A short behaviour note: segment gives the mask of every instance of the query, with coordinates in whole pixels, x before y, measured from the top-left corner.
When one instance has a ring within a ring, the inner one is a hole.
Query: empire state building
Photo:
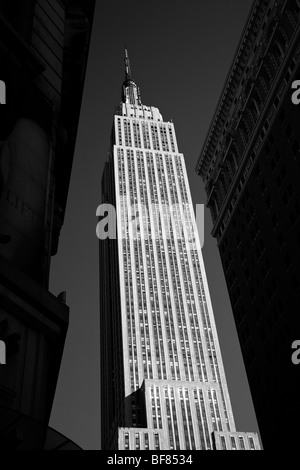
[[[143,105],[138,86],[132,77],[127,49],[125,55],[126,74],[122,89],[122,100],[115,113],[111,137],[111,149],[109,159],[105,166],[102,182],[102,206],[106,208],[110,225],[115,225],[116,236],[101,237],[100,246],[101,426],[102,449],[137,450],[233,450],[260,449],[258,437],[255,433],[241,433],[236,431],[213,313],[183,154],[179,153],[173,122],[164,122],[158,108]]]

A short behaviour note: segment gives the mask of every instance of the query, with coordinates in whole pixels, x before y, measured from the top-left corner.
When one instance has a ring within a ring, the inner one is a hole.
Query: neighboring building
[[[300,79],[300,0],[276,1],[256,0],[253,5],[197,166],[197,171],[204,181],[208,198],[207,204],[211,211],[213,222],[213,236],[217,238],[257,417],[263,444],[265,449],[296,448],[299,433],[296,427],[300,417],[299,391],[300,385],[300,372],[292,362],[292,343],[299,338],[300,330],[299,306],[300,302],[300,184],[300,109],[291,84]]]
[[[48,290],[51,257],[57,253],[60,230],[63,224],[82,97],[95,0],[0,0],[0,79],[6,93],[6,104],[0,106],[0,337],[6,347],[6,365],[0,365],[0,446],[11,449],[43,449],[68,325],[69,310],[63,294],[56,298]]]
[[[126,50],[126,78],[123,85],[122,102],[116,110],[111,137],[111,153],[103,174],[102,187],[103,217],[108,210],[110,225],[114,228],[114,206],[117,213],[117,239],[110,236],[100,242],[101,300],[100,308],[101,338],[101,425],[102,449],[139,450],[167,450],[186,449],[211,450],[215,447],[225,449],[260,449],[257,435],[236,432],[206,277],[183,154],[179,153],[173,122],[164,122],[158,109],[142,105],[139,89],[131,76],[129,60]],[[139,223],[129,223],[137,214],[139,210]],[[169,221],[168,210],[172,206],[174,210]],[[101,228],[106,222],[105,218],[100,220]]]

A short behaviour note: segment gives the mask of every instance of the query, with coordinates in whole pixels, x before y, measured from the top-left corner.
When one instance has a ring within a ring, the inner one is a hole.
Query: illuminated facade
[[[235,438],[235,425],[231,407],[196,225],[183,154],[179,153],[173,123],[164,121],[158,109],[142,105],[138,87],[132,79],[128,57],[126,51],[126,78],[123,85],[122,100],[114,118],[110,158],[105,167],[102,184],[102,202],[116,205],[118,239],[100,241],[101,293],[101,325],[102,449],[144,450],[173,449],[212,449],[230,435],[224,446],[231,449],[231,441],[239,450],[242,441],[245,448],[260,448],[256,434],[239,434],[241,441]],[[140,218],[135,232],[127,222],[128,207],[133,207],[131,215]],[[174,207],[173,217],[167,217],[167,207]],[[185,215],[184,224],[180,225],[182,207]],[[158,217],[159,207],[165,207]],[[222,438],[214,433],[221,432]]]

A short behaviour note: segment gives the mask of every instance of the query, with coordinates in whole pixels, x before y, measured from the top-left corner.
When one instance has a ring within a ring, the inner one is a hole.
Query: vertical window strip
[[[196,410],[196,414],[197,418],[198,426],[200,438],[200,442],[201,450],[206,450],[206,446],[204,433],[203,424],[203,420],[201,415],[200,406],[200,401],[199,399],[197,390],[194,390],[194,401]]]
[[[222,450],[227,450],[226,441],[224,436],[220,436],[221,442]]]
[[[208,403],[209,403],[211,419],[213,426],[214,431],[216,431],[218,430],[217,426],[217,422],[214,408],[212,398],[211,391],[209,390],[207,390],[208,398]]]
[[[186,450],[190,450],[190,445],[189,432],[188,428],[186,411],[185,406],[184,399],[182,395],[182,389],[180,392],[181,396],[180,397],[180,402],[182,418],[184,434],[185,444],[185,448]]]
[[[254,440],[253,438],[249,436],[248,438],[249,442],[250,450],[255,450],[255,445]]]
[[[240,450],[245,450],[245,446],[244,439],[242,436],[239,436],[239,444]]]
[[[185,389],[185,397],[186,407],[188,419],[188,424],[189,428],[191,445],[191,449],[194,450],[196,449],[196,446],[194,432],[192,416],[191,412],[189,396],[188,391],[189,390]]]
[[[154,450],[160,450],[160,438],[159,434],[156,434],[155,432],[154,437]]]
[[[231,436],[231,444],[232,450],[237,450],[236,441],[234,436]]]
[[[185,370],[186,380],[194,380],[194,376],[191,358],[190,351],[190,346],[188,337],[187,333],[187,329],[186,320],[184,312],[177,311],[177,316],[179,323],[181,326],[180,331],[180,335],[181,349]],[[160,155],[156,155],[156,160],[157,166],[161,180],[161,186],[162,198],[164,201],[168,201],[168,196],[166,188],[167,186],[165,175],[165,170],[163,164],[163,160]],[[175,256],[171,261],[170,266],[172,266],[172,261],[174,262]],[[170,226],[170,234],[172,233],[172,229]]]
[[[206,443],[207,449],[211,449],[211,443],[207,417],[205,407],[203,392],[204,391],[200,390],[198,391],[200,398],[200,404],[202,416],[202,418],[204,426],[206,439]]]
[[[141,447],[140,442],[140,435],[139,433],[135,433],[135,450],[140,450]]]
[[[213,396],[213,400],[215,409],[215,413],[217,418],[218,426],[218,430],[220,431],[224,430],[222,429],[222,425],[220,413],[216,390],[212,390]]]

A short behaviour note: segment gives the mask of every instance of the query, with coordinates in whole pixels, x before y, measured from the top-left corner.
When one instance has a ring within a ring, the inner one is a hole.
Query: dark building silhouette
[[[0,106],[0,339],[6,347],[6,365],[0,365],[0,446],[12,449],[42,449],[44,445],[68,324],[69,311],[63,293],[57,298],[49,292],[48,287],[51,258],[57,253],[60,231],[63,224],[81,104],[95,2],[94,0],[0,0],[0,79],[6,90],[6,104]]]
[[[300,112],[295,93],[295,81],[300,79],[300,0],[274,1],[256,0],[253,6],[234,59],[197,165],[197,171],[204,181],[213,221],[213,236],[217,239],[259,426],[265,449],[293,448],[297,443],[300,408],[299,400],[300,370],[292,362],[292,343],[299,338],[300,330],[299,299],[300,261]]]

